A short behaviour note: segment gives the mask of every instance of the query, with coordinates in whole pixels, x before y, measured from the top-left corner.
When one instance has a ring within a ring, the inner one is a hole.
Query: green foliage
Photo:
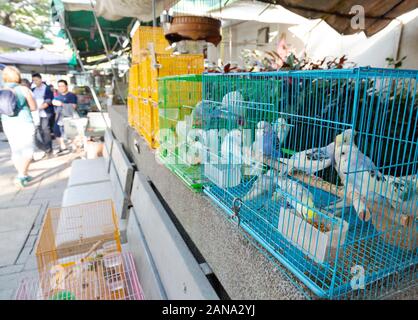
[[[406,56],[405,56],[400,59],[396,60],[395,59],[391,57],[387,57],[386,60],[387,61],[389,66],[393,66],[396,69],[400,68],[402,66],[403,62],[406,58]]]
[[[47,35],[50,28],[50,0],[0,0],[0,24],[14,29],[33,36],[39,39],[46,44],[51,43],[50,37]]]

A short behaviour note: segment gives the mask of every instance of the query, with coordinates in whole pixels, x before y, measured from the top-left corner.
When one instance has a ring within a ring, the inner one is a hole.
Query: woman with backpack
[[[37,108],[30,89],[24,86],[20,85],[21,77],[19,70],[16,67],[4,67],[2,75],[4,86],[0,93],[0,111],[3,130],[9,142],[12,154],[12,160],[18,173],[15,182],[18,186],[23,187],[33,178],[28,175],[28,170],[33,156],[34,148],[34,137],[35,129],[31,114]]]

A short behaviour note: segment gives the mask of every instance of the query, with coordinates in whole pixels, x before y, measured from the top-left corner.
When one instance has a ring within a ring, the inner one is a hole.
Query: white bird
[[[301,184],[296,181],[289,178],[285,176],[279,176],[276,181],[277,185],[276,190],[272,196],[272,200],[276,201],[280,199],[285,199],[286,203],[295,208],[297,212],[300,216],[305,218],[306,220],[313,221],[316,216],[316,212],[311,209],[315,209],[313,194],[305,187]]]
[[[284,144],[287,138],[288,134],[290,130],[290,126],[288,124],[285,119],[279,117],[279,118],[274,121],[272,125],[273,130],[276,132],[279,144],[282,145]]]
[[[223,163],[230,164],[242,164],[243,159],[242,152],[243,148],[242,143],[242,130],[234,129],[225,136],[221,146],[221,154]]]
[[[178,142],[181,143],[185,142],[186,141],[188,129],[187,122],[183,120],[184,121],[178,121],[176,125],[176,133],[178,138]]]
[[[275,189],[275,178],[273,175],[271,170],[269,170],[264,174],[262,174],[258,176],[256,180],[253,184],[251,188],[248,192],[242,199],[244,201],[248,201],[253,200],[258,197],[264,195],[268,195],[266,196],[271,197]]]
[[[352,185],[356,191],[360,193],[366,200],[370,200],[374,195],[377,186],[375,185],[380,181],[385,181],[383,174],[381,173],[371,159],[362,153],[354,143],[353,139],[355,132],[350,129],[335,137],[335,149],[334,153],[335,161],[335,168],[338,173],[342,183]]]
[[[246,108],[243,95],[238,91],[233,91],[228,93],[223,97],[222,101],[222,105],[221,109],[227,111],[229,115],[237,116],[236,117],[236,119],[239,125],[242,125],[244,122],[246,114]]]
[[[335,144],[335,155],[336,169],[343,184],[347,184],[352,185],[357,192],[368,202],[379,201],[379,198],[386,198],[393,208],[411,216],[416,215],[418,210],[417,178],[413,176],[405,177],[400,177],[384,176],[377,168],[370,158],[364,155],[354,143],[349,144],[355,132],[351,130],[346,130],[343,138],[342,134],[336,137]]]
[[[328,146],[320,148],[314,148],[306,150],[296,153],[289,158],[280,158],[278,161],[285,164],[284,168],[280,168],[282,173],[288,173],[295,169],[299,171],[304,172],[308,174],[313,174],[331,166],[334,160],[334,143],[330,143]]]
[[[204,146],[200,141],[196,141],[189,144],[188,143],[187,149],[188,147],[187,154],[187,163],[191,165],[197,165],[202,163],[203,162],[203,158]]]

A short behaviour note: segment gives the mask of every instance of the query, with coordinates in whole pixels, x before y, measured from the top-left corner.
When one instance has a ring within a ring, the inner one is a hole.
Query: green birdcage
[[[160,146],[159,151],[160,159],[165,166],[185,182],[192,190],[200,191],[202,183],[201,176],[201,165],[203,158],[203,139],[205,139],[201,126],[202,92],[202,75],[182,75],[180,76],[171,76],[159,78],[158,82],[158,100],[160,131]]]

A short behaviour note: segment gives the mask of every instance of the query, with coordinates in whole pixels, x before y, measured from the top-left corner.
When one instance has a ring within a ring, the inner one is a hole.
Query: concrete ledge
[[[127,107],[124,105],[114,105],[109,108],[108,113],[109,111],[109,116],[113,125],[112,126],[112,130],[116,138],[123,144],[125,148],[127,148],[128,142],[128,131],[129,125],[127,121]]]
[[[145,177],[136,171],[134,178],[131,200],[134,207],[134,212],[140,224],[159,273],[168,299],[219,299],[202,270],[164,209]]]
[[[106,161],[104,157],[100,157],[102,158],[83,160],[79,159],[73,161],[71,167],[71,171],[67,186],[70,187],[79,185],[96,183],[109,181],[109,177],[106,168]]]
[[[128,195],[130,195],[132,185],[133,173],[133,168],[123,149],[122,145],[119,141],[115,140],[113,144],[111,155],[111,160],[114,165],[114,167],[117,172],[117,176],[121,187],[123,191]]]
[[[113,162],[110,165],[110,169],[109,174],[110,178],[110,182],[112,189],[113,194],[112,199],[113,199],[118,216],[121,219],[126,219],[128,215],[128,209],[129,199],[127,195],[124,191],[120,184],[120,183],[117,170]]]
[[[129,251],[132,252],[134,258],[139,280],[143,289],[146,300],[163,300],[168,298],[162,284],[160,277],[146,241],[144,237],[143,232],[134,212],[131,212],[127,225],[127,231],[126,233],[128,242],[127,245]]]
[[[92,202],[110,199],[113,199],[113,193],[111,184],[108,180],[108,182],[103,182],[92,184],[80,185],[67,188],[64,192],[62,203],[62,206],[67,206],[76,205],[84,203]]]

